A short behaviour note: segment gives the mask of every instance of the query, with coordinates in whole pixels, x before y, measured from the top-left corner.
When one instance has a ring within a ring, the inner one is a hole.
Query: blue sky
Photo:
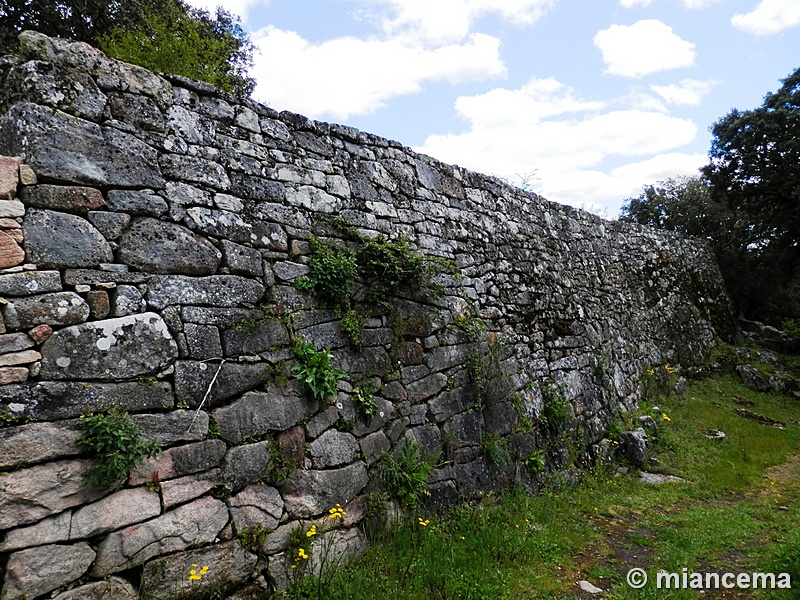
[[[760,105],[765,94],[780,88],[780,81],[800,66],[800,0],[227,0],[223,7],[240,16],[258,50],[252,75],[258,80],[254,98],[278,110],[291,110],[319,120],[343,123],[396,141],[449,163],[505,178],[516,185],[525,185],[549,199],[616,217],[624,200],[639,193],[643,186],[668,177],[693,174],[705,163],[711,139],[710,127],[734,107],[744,110]],[[190,0],[193,5],[212,9],[219,0]]]

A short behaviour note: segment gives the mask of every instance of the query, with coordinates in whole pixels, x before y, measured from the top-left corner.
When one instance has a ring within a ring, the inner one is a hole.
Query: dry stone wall
[[[286,585],[295,556],[285,556],[290,530],[317,524],[338,556],[356,555],[365,546],[360,527],[370,493],[383,490],[378,466],[412,440],[438,463],[428,478],[433,506],[514,482],[535,490],[553,471],[571,472],[607,453],[606,430],[621,411],[636,410],[648,366],[696,364],[731,323],[728,302],[711,255],[703,244],[668,233],[597,218],[345,126],[323,123],[229,96],[202,83],[157,74],[109,59],[88,46],[26,32],[21,37],[21,56],[0,59],[0,155],[0,190],[0,291],[3,329],[0,340],[0,562],[3,597],[130,598],[187,598],[201,585],[228,592],[251,585]],[[351,304],[366,314],[357,345],[342,331],[341,314],[295,284],[311,272],[314,241],[355,245],[375,236],[405,240],[418,254],[445,259],[454,267],[433,277],[440,295],[405,287],[381,305],[356,292]],[[134,469],[121,488],[83,485],[94,456],[78,443],[82,415],[113,409],[130,413],[146,439],[159,439],[163,450]],[[293,375],[292,343],[300,338],[330,350],[334,366],[346,372],[334,396],[316,399]],[[566,423],[548,423],[548,401],[568,400]],[[245,549],[237,537],[256,525],[272,533]],[[358,402],[372,388],[375,413],[366,417]],[[508,468],[490,460],[489,444],[508,454]],[[339,503],[348,513],[333,529],[328,510]],[[210,566],[200,582],[187,579],[196,563]],[[531,469],[531,456],[543,457],[544,467]]]

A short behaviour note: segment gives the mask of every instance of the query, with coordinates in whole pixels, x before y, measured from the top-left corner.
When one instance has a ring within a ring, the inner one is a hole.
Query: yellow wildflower
[[[317,534],[317,530],[316,525],[312,525],[306,534],[307,537],[312,537],[316,535]]]
[[[335,507],[329,509],[330,518],[334,519],[337,518],[343,519],[346,515],[346,511],[342,508],[340,504],[337,503]]]
[[[666,421],[671,421],[671,419],[666,413],[662,413],[661,416],[662,419]]]
[[[430,524],[430,520],[428,519],[423,520],[422,518],[418,518],[419,525],[423,527],[426,527]]]
[[[304,548],[300,547],[298,551],[298,558],[301,559],[307,560],[309,557]]]

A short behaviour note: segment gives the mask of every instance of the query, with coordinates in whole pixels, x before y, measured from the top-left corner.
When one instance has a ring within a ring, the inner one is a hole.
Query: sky
[[[445,162],[499,177],[552,200],[615,218],[625,200],[638,195],[645,186],[672,177],[696,174],[707,161],[712,125],[733,109],[754,109],[800,65],[800,0],[225,0],[223,8],[239,16],[257,50],[251,74],[258,81],[253,98],[277,110],[289,110],[319,120],[346,124],[394,141]],[[189,0],[196,7],[213,9],[220,0]]]

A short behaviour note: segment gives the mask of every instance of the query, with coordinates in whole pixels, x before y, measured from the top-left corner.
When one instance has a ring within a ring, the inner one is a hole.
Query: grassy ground
[[[683,395],[659,398],[659,407],[671,420],[660,420],[658,439],[651,452],[661,461],[660,471],[682,477],[686,482],[655,485],[641,482],[634,474],[589,473],[578,487],[561,494],[547,493],[532,497],[513,492],[501,498],[491,497],[456,509],[446,516],[419,514],[402,526],[380,533],[366,556],[355,564],[341,567],[320,579],[304,578],[287,591],[288,598],[367,599],[511,599],[600,597],[618,599],[663,598],[800,598],[800,402],[787,396],[750,391],[730,372],[693,383]],[[795,589],[786,591],[656,589],[653,582],[659,569],[680,573],[685,568],[690,572],[789,572]],[[624,577],[633,566],[643,568],[652,581],[638,591],[628,586]],[[735,411],[742,408],[786,424],[782,429],[741,416]],[[579,580],[587,580],[605,591],[594,597],[577,586]],[[711,430],[723,430],[727,436],[722,442],[704,437]]]

